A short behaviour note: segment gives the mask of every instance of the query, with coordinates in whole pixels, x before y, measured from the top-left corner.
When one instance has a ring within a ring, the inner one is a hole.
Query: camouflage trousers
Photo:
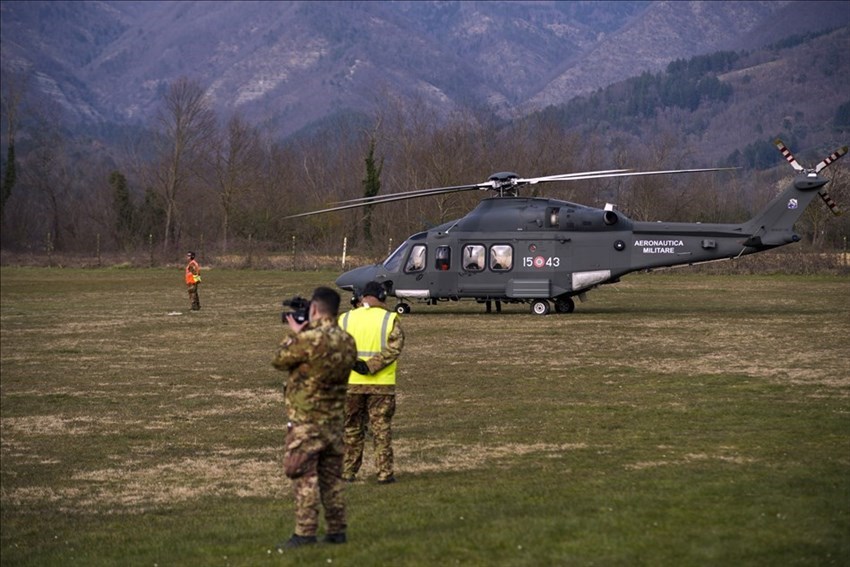
[[[198,290],[198,284],[197,283],[188,285],[188,294],[190,299],[191,305],[191,310],[200,310],[200,304]]]
[[[346,528],[346,515],[344,499],[344,484],[340,476],[344,452],[341,426],[324,426],[308,424],[291,426],[287,433],[284,460],[285,473],[292,479],[295,508],[295,534],[302,536],[315,536],[318,530],[320,505],[324,508],[327,534],[345,533]]]
[[[343,478],[353,478],[361,468],[367,427],[371,432],[374,444],[378,480],[385,480],[393,475],[393,457],[391,423],[396,407],[395,395],[373,394],[350,394],[346,395],[346,409],[344,438],[345,444],[345,455],[343,469]]]

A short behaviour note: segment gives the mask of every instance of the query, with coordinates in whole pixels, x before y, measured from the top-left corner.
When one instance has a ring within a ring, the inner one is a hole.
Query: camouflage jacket
[[[356,346],[352,337],[336,325],[335,318],[323,318],[309,323],[300,333],[288,333],[282,340],[279,352],[271,364],[277,368],[289,372],[284,394],[288,420],[296,424],[318,424],[341,423],[343,419],[348,376],[356,359]]]

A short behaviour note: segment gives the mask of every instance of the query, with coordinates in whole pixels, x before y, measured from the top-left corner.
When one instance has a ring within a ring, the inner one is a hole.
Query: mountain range
[[[725,77],[742,93],[722,117],[714,116],[700,136],[704,149],[720,144],[740,148],[762,129],[787,120],[789,114],[823,129],[850,90],[845,53],[850,45],[849,33],[833,34],[827,42],[815,39],[794,50],[758,52],[787,38],[850,28],[850,3],[825,1],[665,2],[298,2],[112,1],[34,2],[2,1],[2,70],[28,77],[31,88],[63,109],[64,121],[73,126],[146,124],[153,116],[169,83],[184,75],[203,83],[216,110],[224,116],[236,112],[283,138],[342,113],[372,113],[390,98],[421,102],[445,115],[462,110],[491,113],[503,119],[513,119],[566,103],[642,73],[662,71],[671,62],[727,49],[750,55],[747,66]],[[766,117],[759,122],[742,119],[742,114]]]
[[[362,2],[76,1],[72,2],[2,1],[2,72],[27,75],[33,88],[63,108],[67,122],[82,125],[95,123],[144,124],[154,113],[168,84],[183,75],[203,83],[215,108],[226,115],[234,111],[284,137],[341,112],[371,113],[389,96],[421,101],[445,114],[464,109],[492,112],[503,118],[516,118],[648,71],[657,72],[673,61],[720,50],[753,50],[791,35],[815,32],[850,24],[850,5],[846,2],[750,1],[705,2],[508,2]]]

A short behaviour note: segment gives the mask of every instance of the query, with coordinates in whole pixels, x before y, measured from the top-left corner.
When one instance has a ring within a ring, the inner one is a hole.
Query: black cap
[[[188,251],[186,255],[193,259],[195,258],[195,253],[192,251]]]
[[[374,297],[383,302],[386,298],[386,288],[381,284],[375,281],[369,281],[364,287],[361,295],[365,297],[366,296],[370,296]]]

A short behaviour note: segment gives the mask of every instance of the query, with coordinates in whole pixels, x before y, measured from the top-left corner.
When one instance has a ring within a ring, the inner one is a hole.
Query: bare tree
[[[234,115],[229,121],[223,134],[215,138],[209,158],[221,212],[222,234],[222,252],[227,253],[230,230],[234,212],[242,198],[250,187],[258,184],[262,176],[263,160],[263,148],[258,130],[238,115]]]
[[[31,189],[36,208],[33,212],[33,224],[48,231],[48,246],[58,250],[64,248],[62,219],[68,217],[63,213],[70,184],[70,179],[67,155],[66,140],[60,129],[59,109],[54,105],[44,103],[35,114],[35,123],[31,133],[34,148],[24,158],[22,180],[23,184]]]
[[[162,107],[156,117],[155,157],[149,172],[149,183],[162,196],[165,208],[165,221],[163,245],[163,251],[167,252],[174,239],[178,210],[179,198],[197,169],[197,164],[204,146],[215,133],[215,116],[210,108],[204,89],[198,82],[182,76],[171,85],[165,95]]]

